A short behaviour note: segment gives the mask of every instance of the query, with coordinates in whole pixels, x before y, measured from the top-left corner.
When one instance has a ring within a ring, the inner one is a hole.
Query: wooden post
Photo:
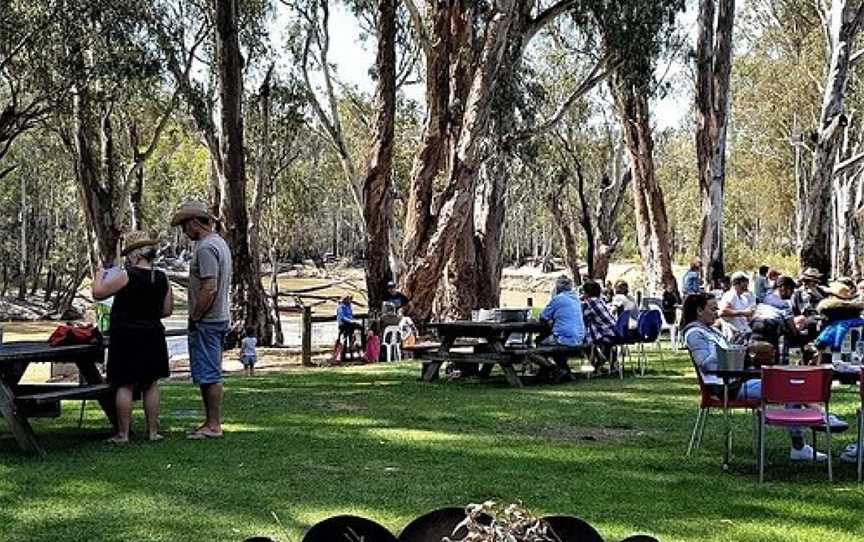
[[[312,327],[312,308],[305,305],[302,309],[301,337],[302,347],[302,366],[312,366],[311,357]]]

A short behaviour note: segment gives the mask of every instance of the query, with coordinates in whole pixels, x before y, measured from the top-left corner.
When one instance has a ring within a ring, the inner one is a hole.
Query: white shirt
[[[718,305],[721,312],[727,308],[737,311],[749,309],[755,306],[755,298],[748,290],[739,295],[733,288],[723,294]],[[725,315],[724,320],[730,324],[738,331],[742,333],[749,333],[751,330],[749,323],[749,318],[742,316],[729,317]]]

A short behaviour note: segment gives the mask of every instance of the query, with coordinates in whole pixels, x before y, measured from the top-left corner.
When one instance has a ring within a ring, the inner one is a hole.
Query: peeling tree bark
[[[667,285],[677,290],[677,282],[672,272],[668,238],[668,220],[662,191],[656,178],[653,157],[654,143],[650,125],[650,115],[647,84],[638,86],[617,82],[626,80],[626,74],[618,74],[609,82],[627,148],[633,173],[632,190],[636,215],[637,237],[646,280],[646,287],[649,292],[662,292]]]
[[[735,7],[735,0],[700,0],[699,25],[697,44],[697,81],[695,97],[697,116],[696,139],[697,163],[702,204],[700,234],[700,255],[703,262],[704,279],[711,280],[721,278],[725,275],[723,252],[723,215],[725,180],[726,131],[727,133],[729,84],[732,62],[732,35]],[[718,5],[715,29],[715,1]]]
[[[828,276],[832,275],[831,260],[831,195],[838,140],[842,133],[841,127],[848,121],[843,113],[844,91],[850,65],[853,44],[864,16],[864,3],[845,0],[833,0],[826,34],[831,54],[824,91],[822,107],[805,207],[802,241],[799,257],[801,267],[815,267]]]

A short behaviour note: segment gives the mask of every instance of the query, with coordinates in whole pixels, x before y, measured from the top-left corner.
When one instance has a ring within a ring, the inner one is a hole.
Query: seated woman
[[[722,380],[710,371],[718,369],[717,347],[728,348],[730,345],[726,338],[715,326],[717,319],[718,305],[716,300],[711,294],[697,293],[685,297],[682,320],[682,332],[685,342],[694,362],[702,377],[704,383],[716,397],[722,396]],[[742,400],[761,398],[761,379],[732,382],[730,386],[730,396]],[[813,460],[813,448],[804,443],[801,428],[789,428],[792,445],[790,452],[790,459],[796,461]],[[825,461],[828,457],[824,454],[817,452],[817,461]]]
[[[585,333],[581,302],[573,290],[572,280],[566,276],[560,276],[555,283],[554,290],[556,294],[543,309],[540,314],[540,319],[550,324],[551,334],[540,340],[540,344],[550,345],[578,346],[584,343]],[[559,378],[569,376],[570,370],[566,359],[556,355],[555,362],[559,369]]]
[[[614,310],[615,315],[620,316],[624,311],[629,312],[630,316],[630,327],[635,328],[638,317],[638,307],[636,302],[629,294],[629,286],[626,281],[620,280],[615,283],[615,294],[612,299],[611,304]]]

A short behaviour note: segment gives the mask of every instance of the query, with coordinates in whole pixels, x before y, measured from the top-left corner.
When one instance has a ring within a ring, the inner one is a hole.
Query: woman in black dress
[[[122,253],[125,258],[125,267],[121,269],[97,270],[92,289],[95,300],[114,296],[111,312],[107,379],[116,388],[117,432],[109,441],[120,444],[128,442],[134,389],[142,393],[149,441],[162,439],[158,432],[159,396],[158,379],[169,376],[168,352],[161,318],[172,315],[173,307],[172,293],[166,274],[151,267],[156,255],[156,241],[149,239],[144,232],[135,231],[126,236]]]

